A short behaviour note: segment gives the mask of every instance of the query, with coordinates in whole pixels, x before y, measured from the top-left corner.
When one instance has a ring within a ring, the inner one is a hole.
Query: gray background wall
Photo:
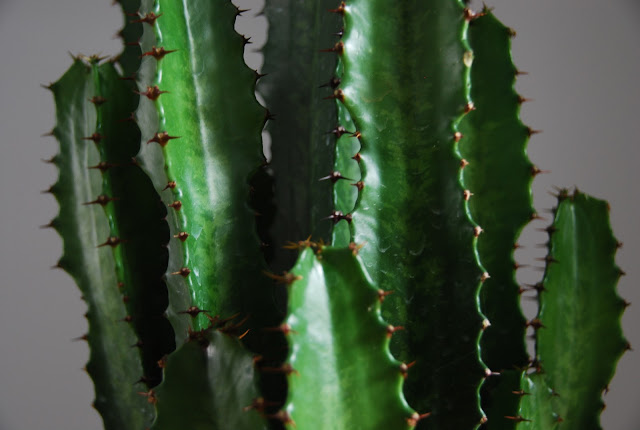
[[[81,370],[89,355],[85,344],[70,341],[85,332],[84,306],[77,288],[65,273],[49,270],[61,253],[61,242],[54,232],[37,229],[57,213],[56,203],[51,197],[38,194],[56,180],[55,170],[39,161],[56,153],[56,142],[39,136],[53,127],[54,111],[51,95],[38,86],[57,79],[71,63],[66,52],[116,54],[120,41],[112,39],[123,18],[109,0],[0,0],[0,211],[0,264],[2,276],[0,297],[0,430],[43,429],[85,430],[102,428],[98,416],[90,406],[93,396],[91,381]],[[526,123],[545,132],[532,138],[528,153],[535,164],[552,173],[539,176],[534,183],[535,202],[539,212],[553,205],[552,186],[572,186],[579,183],[581,189],[610,201],[613,229],[625,245],[618,255],[618,263],[629,275],[619,284],[620,295],[637,304],[629,309],[622,320],[631,345],[640,345],[640,301],[638,260],[640,241],[638,198],[638,138],[640,127],[637,113],[640,91],[636,79],[640,75],[639,36],[640,3],[633,0],[486,0],[500,18],[519,33],[513,43],[513,55],[517,67],[530,73],[519,80],[517,87],[522,95],[535,100],[523,106],[522,116]],[[640,429],[638,352],[624,355],[606,398],[608,406],[603,415],[604,428],[612,430]],[[533,247],[546,239],[534,230],[546,224],[540,223],[526,230],[521,241],[526,247],[516,255],[523,264],[541,253]],[[266,23],[249,15],[237,23],[241,32],[252,35],[254,41],[264,38]],[[519,278],[524,282],[536,281],[540,272],[523,269]],[[242,7],[254,7],[251,0],[236,1]],[[260,67],[260,57],[250,59],[252,67]]]

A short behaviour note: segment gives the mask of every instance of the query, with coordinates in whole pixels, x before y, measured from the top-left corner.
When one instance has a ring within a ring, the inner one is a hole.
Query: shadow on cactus
[[[577,191],[561,190],[550,227],[544,280],[529,289],[516,284],[513,251],[521,229],[537,216],[532,205],[531,182],[540,171],[525,155],[531,129],[519,121],[520,96],[513,89],[518,72],[510,59],[510,31],[487,9],[475,13],[456,0],[389,2],[375,0],[325,1],[267,0],[264,12],[270,25],[263,70],[254,72],[245,65],[242,54],[249,40],[234,31],[235,18],[243,12],[228,1],[123,0],[125,49],[117,59],[78,56],[67,73],[49,87],[56,101],[59,153],[50,160],[59,169],[59,179],[49,190],[59,202],[60,212],[50,224],[64,239],[64,254],[57,265],[75,278],[88,305],[90,360],[86,367],[95,384],[96,405],[107,429],[414,429],[598,429],[603,393],[627,344],[619,322],[627,303],[615,293],[621,271],[613,261],[618,244],[610,229],[607,204]],[[537,317],[527,322],[520,309],[521,294],[535,294],[540,306]],[[272,160],[266,161],[260,136],[265,124],[272,137]],[[527,328],[535,330],[535,356],[526,353]],[[257,90],[269,110],[256,102]]]

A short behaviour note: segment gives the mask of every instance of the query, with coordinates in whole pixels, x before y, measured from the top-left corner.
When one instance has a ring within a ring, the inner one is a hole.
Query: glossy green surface
[[[519,411],[512,421],[517,424],[517,430],[547,430],[564,429],[564,425],[558,420],[558,416],[554,411],[552,405],[557,397],[554,392],[546,383],[544,375],[539,373],[534,373],[529,375],[523,375],[521,381],[520,390],[522,394]]]
[[[189,341],[168,358],[163,382],[154,392],[157,410],[157,418],[151,430],[173,430],[181,428],[193,430],[225,430],[229,429],[244,430],[267,430],[266,422],[257,411],[249,407],[258,396],[256,385],[256,377],[252,357],[236,338],[216,331],[211,331],[198,341]]]
[[[271,135],[271,157],[270,167],[273,172],[275,183],[275,199],[278,203],[275,221],[272,231],[275,260],[271,267],[278,272],[290,268],[295,261],[296,253],[281,249],[288,241],[304,240],[309,236],[316,240],[328,242],[332,224],[329,220],[322,220],[333,212],[331,197],[332,182],[328,180],[319,182],[320,178],[328,176],[333,167],[335,136],[327,131],[336,128],[337,120],[334,103],[322,99],[331,94],[333,88],[319,88],[332,78],[336,62],[335,56],[319,51],[333,45],[338,37],[333,34],[340,29],[340,17],[325,10],[335,7],[335,0],[266,0],[264,14],[268,21],[277,24],[269,26],[268,41],[264,48],[265,63],[260,72],[266,74],[258,83],[258,89],[275,120],[268,122],[266,129]]]
[[[473,194],[468,203],[471,216],[482,230],[478,230],[477,251],[483,266],[490,276],[482,285],[480,298],[481,310],[491,324],[483,333],[481,340],[482,359],[491,370],[500,373],[526,367],[528,360],[525,342],[526,322],[520,307],[520,287],[515,278],[516,267],[513,254],[520,231],[533,215],[531,184],[533,177],[532,165],[526,154],[529,131],[519,118],[521,99],[514,89],[516,70],[511,60],[510,49],[511,30],[498,21],[486,8],[482,13],[470,22],[468,33],[469,43],[473,53],[473,61],[470,72],[471,86],[470,94],[474,109],[462,118],[457,130],[463,134],[458,144],[460,155],[467,163],[462,171],[462,185]],[[487,429],[514,429],[515,422],[503,419],[504,415],[515,416],[518,402],[510,401],[510,391],[518,389],[519,378],[498,377],[486,382],[482,391],[482,405],[488,418]]]
[[[419,428],[456,430],[475,428],[483,416],[479,404],[479,388],[485,375],[478,348],[483,319],[478,306],[478,291],[483,271],[476,260],[474,245],[474,225],[468,218],[460,179],[460,161],[454,142],[455,125],[466,107],[467,67],[464,62],[466,27],[461,2],[447,0],[427,2],[416,1],[396,2],[391,7],[387,1],[355,0],[347,4],[344,17],[344,52],[341,56],[343,71],[341,87],[345,105],[360,134],[362,179],[364,186],[353,214],[352,228],[355,242],[366,244],[359,253],[374,283],[385,290],[394,292],[383,303],[383,317],[392,324],[405,326],[407,330],[394,336],[391,351],[400,360],[417,363],[411,369],[405,385],[405,394],[410,405],[421,412],[432,412],[432,416],[419,424]]]
[[[536,351],[548,385],[558,394],[553,403],[554,410],[563,419],[562,430],[579,429],[583,430],[600,429],[599,416],[604,405],[602,395],[614,373],[616,363],[627,347],[627,342],[623,337],[620,322],[626,303],[616,293],[616,285],[621,273],[614,260],[617,244],[610,227],[607,203],[578,192],[569,195],[564,191],[557,209],[550,242],[549,255],[550,260],[543,281],[544,290],[540,296],[540,309],[538,317],[544,327],[537,330]]]
[[[131,163],[131,158],[137,154],[140,132],[133,121],[123,121],[134,109],[138,100],[132,92],[132,83],[121,79],[113,64],[108,63],[98,66],[95,62],[92,66],[95,93],[108,101],[96,107],[97,113],[96,132],[103,136],[97,146],[100,156],[100,161],[113,166],[102,174],[102,195],[116,199],[103,206],[110,228],[110,236],[116,238],[120,243],[113,247],[116,274],[132,325],[138,337],[139,347],[142,354],[145,382],[152,387],[161,381],[161,372],[156,362],[175,348],[173,330],[164,315],[167,305],[167,288],[161,277],[166,269],[167,253],[165,246],[169,239],[168,227],[165,221],[166,211],[148,178],[138,166]]]
[[[303,251],[291,273],[300,278],[289,286],[290,291],[289,314],[286,320],[290,330],[287,336],[290,343],[290,355],[287,364],[294,369],[288,376],[289,392],[285,409],[291,420],[286,427],[309,430],[386,429],[409,429],[408,419],[414,413],[405,403],[402,393],[403,378],[399,362],[392,358],[388,350],[389,338],[386,323],[381,319],[378,293],[365,272],[360,258],[354,256],[350,249],[324,247],[318,258],[309,247]]]
[[[57,265],[72,276],[78,285],[87,304],[87,317],[89,325],[89,332],[86,337],[90,348],[90,356],[86,369],[94,382],[95,392],[94,406],[102,415],[106,430],[138,430],[151,422],[152,408],[137,392],[141,387],[135,385],[143,374],[139,350],[130,346],[136,343],[137,339],[130,325],[122,320],[127,314],[118,285],[114,255],[109,246],[98,247],[111,235],[109,224],[100,205],[87,203],[95,200],[102,192],[103,178],[99,169],[89,168],[101,162],[93,141],[84,139],[96,132],[97,117],[95,106],[89,100],[97,94],[90,66],[77,58],[72,66],[61,79],[51,86],[56,104],[56,126],[53,133],[60,143],[60,152],[53,160],[59,170],[58,181],[50,188],[59,203],[60,211],[51,224],[63,237],[63,255]],[[105,111],[109,111],[108,101],[103,104]]]

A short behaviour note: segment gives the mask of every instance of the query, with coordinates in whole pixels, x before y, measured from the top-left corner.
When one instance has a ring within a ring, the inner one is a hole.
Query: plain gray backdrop
[[[54,108],[51,95],[39,86],[58,79],[72,61],[67,53],[114,55],[119,51],[119,40],[112,38],[123,21],[119,9],[108,0],[0,0],[0,192],[1,223],[0,230],[2,284],[0,295],[0,430],[100,430],[100,418],[90,406],[93,399],[93,385],[82,369],[88,357],[86,344],[70,340],[85,333],[84,306],[74,282],[64,272],[49,270],[61,254],[61,241],[54,231],[37,229],[46,223],[58,212],[54,198],[39,193],[56,180],[56,170],[40,161],[55,154],[57,145],[53,138],[39,137],[54,126]],[[639,267],[638,164],[640,122],[638,118],[640,59],[638,54],[640,5],[634,0],[486,0],[499,18],[518,32],[512,46],[516,67],[529,73],[518,80],[517,88],[523,96],[534,100],[522,106],[523,121],[544,133],[534,136],[529,145],[529,155],[535,164],[551,173],[539,176],[534,182],[535,205],[540,213],[553,206],[552,186],[578,186],[584,191],[610,201],[613,230],[625,246],[619,251],[617,262],[628,274],[619,284],[620,295],[637,305],[629,308],[622,321],[631,345],[640,345],[639,320],[640,316]],[[622,358],[605,400],[608,405],[602,416],[605,430],[640,429],[640,389],[638,353],[630,352]],[[535,282],[540,275],[534,258],[544,256],[544,251],[534,246],[546,240],[537,230],[547,223],[538,222],[525,230],[517,256],[519,262],[534,265],[518,274],[521,282]],[[236,1],[239,6],[253,9],[237,22],[237,30],[253,37],[252,49],[259,48],[267,32],[264,18],[253,18],[258,0]],[[247,59],[252,67],[261,67],[261,57],[255,55]],[[526,308],[530,317],[535,312],[528,301]]]

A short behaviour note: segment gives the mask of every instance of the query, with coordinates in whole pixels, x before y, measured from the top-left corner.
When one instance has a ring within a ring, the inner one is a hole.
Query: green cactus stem
[[[517,391],[520,384],[520,369],[525,368],[529,360],[525,343],[526,321],[520,308],[521,289],[515,278],[517,266],[513,254],[520,231],[535,215],[532,204],[531,183],[534,176],[539,170],[532,165],[526,154],[526,147],[531,130],[519,120],[519,110],[523,99],[513,90],[517,71],[510,57],[510,42],[513,32],[499,22],[486,7],[480,14],[469,13],[469,44],[473,51],[473,62],[470,70],[472,110],[461,121],[458,127],[459,149],[463,162],[462,183],[473,195],[468,204],[471,216],[477,224],[477,252],[490,277],[483,283],[481,291],[481,309],[492,325],[483,332],[481,340],[482,359],[487,366],[502,375],[487,381],[483,388],[482,404],[488,418],[486,429],[513,429],[516,423],[503,417],[516,415],[518,402],[510,392]],[[508,383],[507,387],[497,386]]]
[[[53,160],[59,170],[59,179],[50,189],[58,201],[60,208],[59,214],[50,224],[63,237],[64,253],[57,266],[68,272],[76,281],[88,306],[89,333],[81,338],[88,341],[91,353],[86,368],[94,382],[96,396],[93,404],[102,416],[107,429],[140,429],[151,422],[153,409],[138,393],[145,385],[135,385],[144,376],[141,352],[136,346],[143,340],[134,333],[134,328],[141,328],[151,345],[156,338],[145,329],[151,321],[140,306],[145,304],[161,312],[161,300],[141,296],[149,293],[149,287],[161,288],[162,259],[161,255],[162,223],[153,202],[135,219],[122,223],[116,218],[123,208],[115,208],[116,198],[130,203],[131,195],[105,193],[122,192],[122,187],[110,179],[136,176],[135,166],[117,165],[115,159],[101,160],[105,145],[132,142],[122,135],[127,125],[115,125],[113,121],[127,116],[122,109],[127,104],[119,96],[117,88],[123,82],[114,80],[114,69],[110,63],[97,69],[98,58],[92,58],[89,65],[79,58],[64,76],[50,87],[55,97],[57,123],[53,132],[60,144],[60,152]],[[124,255],[136,250],[143,250],[154,243],[157,250],[148,255],[148,262],[141,256],[124,261]],[[151,215],[146,229],[131,237],[118,236],[126,233],[147,215]],[[139,284],[140,279],[135,273],[149,277],[147,286]],[[142,181],[129,191],[135,194],[145,185]],[[140,243],[149,232],[153,234],[148,243]],[[129,150],[121,147],[110,154]],[[124,239],[131,245],[125,250]],[[156,318],[156,328],[163,326]]]
[[[478,292],[484,271],[476,259],[474,225],[467,216],[466,201],[470,196],[460,183],[461,160],[456,147],[456,124],[465,113],[468,101],[465,93],[471,56],[466,40],[467,23],[462,3],[457,1],[411,2],[360,1],[354,0],[336,10],[344,16],[344,36],[333,48],[340,58],[341,85],[333,94],[346,108],[355,126],[353,135],[362,145],[357,158],[362,172],[362,180],[357,203],[352,213],[336,213],[333,220],[350,222],[354,241],[365,244],[360,254],[374,283],[391,294],[383,304],[383,317],[392,324],[405,326],[406,330],[393,338],[391,350],[395,357],[406,362],[417,361],[405,383],[405,394],[410,405],[418,410],[432,412],[432,416],[419,424],[419,428],[465,429],[479,425],[485,419],[479,405],[479,387],[487,374],[478,354],[478,344],[484,321],[478,306]]]
[[[408,407],[402,394],[402,385],[409,366],[393,359],[388,350],[389,341],[394,332],[402,328],[390,326],[380,318],[380,303],[384,297],[371,283],[360,259],[354,255],[359,247],[349,248],[323,247],[316,256],[311,248],[304,249],[291,272],[282,280],[288,284],[290,293],[289,312],[283,328],[291,344],[289,360],[282,369],[288,373],[289,395],[281,416],[288,428],[323,429],[410,429],[421,417]]]
[[[331,93],[320,85],[331,87],[331,79],[336,63],[335,57],[320,51],[335,42],[336,36],[332,34],[340,30],[340,17],[325,12],[334,6],[335,0],[294,1],[290,0],[266,0],[264,13],[269,22],[279,24],[270,26],[267,43],[263,49],[265,61],[262,71],[265,75],[258,83],[258,89],[275,120],[268,122],[266,130],[271,133],[271,157],[270,168],[274,174],[275,200],[279,203],[272,235],[278,240],[272,244],[275,254],[273,270],[280,271],[290,268],[295,260],[295,253],[283,249],[287,242],[312,236],[314,240],[329,241],[332,223],[322,220],[334,210],[330,192],[333,180],[329,177],[333,167],[335,136],[329,131],[336,127],[336,114],[334,104],[322,98]]]
[[[267,423],[261,415],[263,402],[260,398],[255,383],[255,373],[253,359],[236,337],[213,328],[199,333],[192,333],[191,339],[167,359],[163,383],[159,387],[148,394],[151,401],[156,404],[157,418],[151,430],[174,430],[178,428],[220,430],[232,429],[245,430],[267,430]]]
[[[551,407],[564,430],[584,429],[600,429],[599,416],[604,406],[602,395],[613,375],[616,363],[628,346],[621,329],[620,320],[627,303],[617,295],[616,286],[622,271],[615,265],[615,254],[619,245],[614,237],[609,223],[608,204],[577,191],[571,193],[563,189],[558,196],[560,201],[555,211],[555,219],[550,229],[549,251],[544,279],[538,287],[540,307],[538,315],[530,324],[536,331],[536,359],[534,363],[545,382],[554,392]],[[537,423],[528,415],[524,405],[520,414],[523,418],[532,420],[531,429],[546,429],[545,423]]]

